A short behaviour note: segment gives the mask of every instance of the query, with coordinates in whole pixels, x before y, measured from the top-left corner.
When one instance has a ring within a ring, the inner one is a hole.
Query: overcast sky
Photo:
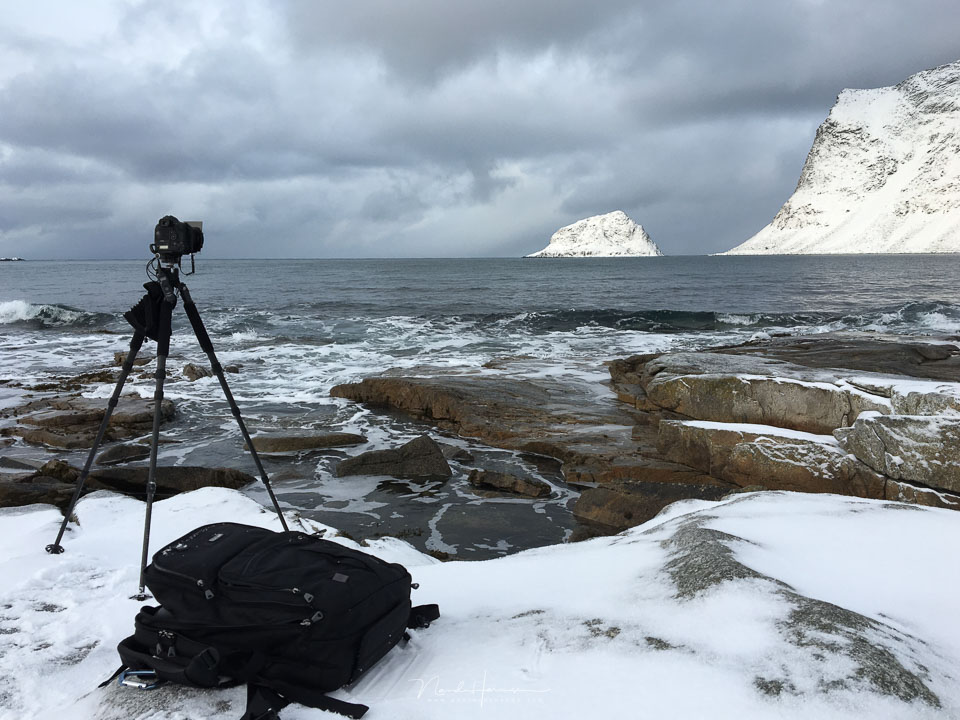
[[[765,226],[791,193],[814,135],[842,88],[889,86],[920,70],[960,59],[960,4],[955,0],[676,0],[656,2],[561,0],[205,0],[196,2],[105,0],[0,0],[0,254],[44,258],[147,258],[155,221],[165,214],[205,221],[205,257],[399,257],[519,256],[541,249],[555,230],[582,217],[622,209],[646,228],[665,254],[696,254],[729,249]]]

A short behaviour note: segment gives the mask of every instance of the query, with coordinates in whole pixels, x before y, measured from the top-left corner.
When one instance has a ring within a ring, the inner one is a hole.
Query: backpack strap
[[[117,649],[126,668],[154,670],[160,679],[197,687],[217,687],[225,684],[219,672],[221,657],[217,649],[213,647],[191,642],[195,646],[196,654],[190,655],[173,652],[159,658],[155,653],[156,648],[150,649],[143,646],[133,635],[121,641]]]
[[[412,607],[410,613],[406,627],[412,629],[417,629],[429,627],[430,623],[436,620],[440,617],[440,612],[437,604],[426,604]]]
[[[250,681],[247,686],[247,708],[240,720],[280,720],[278,712],[291,702],[278,691]],[[360,720],[369,709],[367,705],[351,703],[333,698],[323,693],[309,691],[302,686],[297,686],[297,703],[314,708],[339,714],[356,720]],[[271,680],[271,684],[281,686],[277,689],[282,690],[282,681]]]

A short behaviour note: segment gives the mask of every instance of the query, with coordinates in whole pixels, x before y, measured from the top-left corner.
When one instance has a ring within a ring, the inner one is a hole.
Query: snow
[[[745,423],[734,423],[711,421],[687,420],[682,423],[688,426],[713,430],[725,430],[744,433],[785,438],[834,446],[839,444],[832,435],[822,435],[773,426]],[[869,412],[876,411],[866,411],[860,415],[862,416]]]
[[[960,253],[960,61],[915,74],[895,87],[842,91],[825,122],[820,126],[795,191],[768,226],[742,244],[722,254]]]
[[[551,238],[547,247],[526,257],[614,257],[637,256],[658,256],[662,254],[645,230],[622,211],[615,211],[610,213],[586,218],[558,230]]]
[[[369,719],[523,718],[530,719],[666,717],[753,720],[772,718],[960,718],[960,686],[953,675],[960,664],[960,618],[953,604],[960,587],[943,549],[960,546],[960,516],[955,512],[846,497],[779,493],[748,493],[723,502],[685,501],[671,505],[652,521],[614,537],[532,550],[490,561],[439,563],[394,538],[375,541],[369,552],[406,564],[420,586],[414,602],[439,602],[442,618],[395,649],[354,687],[336,696],[370,705]],[[243,689],[205,691],[167,686],[148,692],[118,687],[96,688],[118,665],[114,644],[131,631],[138,603],[128,598],[136,589],[143,504],[101,491],[82,499],[59,557],[44,553],[60,522],[58,510],[45,506],[0,510],[0,719],[135,718],[141,720],[234,719],[242,713]],[[854,679],[856,662],[840,648],[826,654],[793,642],[788,622],[798,594],[857,611],[878,626],[867,636],[904,667],[929,669],[925,683],[940,703],[907,702]],[[277,528],[276,517],[236,491],[204,489],[155,504],[153,549],[199,525],[224,519]],[[701,551],[701,544],[678,550],[683,529],[699,526],[729,534],[720,544],[757,575],[722,582],[684,598],[672,576],[677,558]],[[292,705],[281,713],[286,720],[338,717]],[[785,677],[792,688],[779,694],[760,691],[760,679]]]

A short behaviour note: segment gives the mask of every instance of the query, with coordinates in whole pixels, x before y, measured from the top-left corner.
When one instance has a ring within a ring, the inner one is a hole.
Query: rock
[[[341,477],[355,475],[384,475],[401,478],[449,478],[452,472],[438,444],[427,436],[421,436],[398,448],[366,452],[340,462],[336,469],[336,476]]]
[[[699,420],[770,425],[818,434],[830,433],[835,428],[851,424],[862,411],[890,412],[890,400],[845,384],[839,374],[815,370],[774,360],[750,357],[734,357],[717,353],[676,353],[658,357],[644,365],[642,381],[648,400],[659,407]]]
[[[256,482],[256,478],[244,472],[229,468],[211,468],[192,466],[158,466],[156,477],[158,498],[168,497],[181,492],[187,492],[205,487],[221,487],[233,489],[239,489]],[[139,498],[144,498],[149,472],[149,467],[116,467],[92,471],[85,485],[91,490],[100,489],[111,490]]]
[[[469,475],[468,480],[471,485],[480,489],[506,492],[533,498],[545,497],[551,494],[552,490],[550,484],[535,478],[524,478],[508,473],[474,469]]]
[[[679,500],[690,499],[718,500],[730,492],[731,486],[720,484],[692,484],[676,482],[643,482],[615,481],[607,485],[587,489],[583,491],[574,506],[572,511],[577,520],[599,528],[605,532],[614,533],[646,522],[654,517],[666,506]]]
[[[233,364],[222,367],[224,372],[234,374],[239,374],[242,367],[241,365]]]
[[[121,367],[126,360],[128,355],[128,351],[118,351],[114,353],[114,365]],[[141,355],[134,359],[133,366],[142,366],[150,363],[153,358],[149,356]]]
[[[63,509],[67,507],[72,497],[80,470],[60,460],[52,460],[45,464],[39,472],[14,478],[0,478],[0,508],[37,503],[52,503]],[[161,466],[157,468],[157,500],[182,492],[186,492],[205,487],[220,487],[239,489],[257,481],[252,476],[237,470],[226,468],[211,468],[184,466]],[[96,490],[109,490],[144,499],[149,472],[149,467],[124,467],[93,470],[84,483],[84,493]]]
[[[904,393],[895,388],[891,391],[891,399],[894,415],[937,415],[946,413],[960,414],[960,390],[953,386],[948,388],[937,388],[926,391],[909,390]]]
[[[872,334],[839,332],[804,336],[773,337],[733,347],[715,349],[716,353],[744,356],[753,356],[783,361],[811,368],[855,370],[870,373],[880,373],[954,382],[960,382],[960,350],[956,343],[922,343],[911,337],[879,336]]]
[[[122,444],[116,445],[99,454],[95,461],[97,465],[113,465],[145,459],[150,456],[150,446],[144,444],[134,443],[132,444]]]
[[[444,457],[449,461],[454,461],[460,463],[471,463],[475,462],[474,455],[467,450],[453,445],[445,444],[440,444]]]
[[[19,459],[6,457],[0,457],[0,469],[17,470],[32,472],[37,471],[44,464],[31,461],[27,461]]]
[[[74,485],[49,478],[30,476],[10,479],[6,478],[0,479],[0,507],[18,507],[37,503],[52,504],[64,509],[68,506],[74,491]]]
[[[211,369],[191,363],[187,363],[183,368],[182,374],[190,381],[193,382],[202,378],[210,377],[214,374]]]
[[[618,210],[606,214],[589,217],[559,229],[551,238],[547,247],[526,257],[532,258],[543,257],[621,257],[658,256],[662,254],[645,230],[622,211]]]
[[[349,446],[366,443],[367,438],[359,434],[343,432],[326,432],[315,434],[285,435],[259,435],[251,438],[254,447],[258,453],[290,453],[329,448]]]
[[[798,432],[787,434],[778,428],[758,426],[729,426],[724,423],[665,421],[660,423],[660,447],[666,458],[686,464],[712,476],[741,486],[761,485],[768,489],[839,494],[881,499],[885,497],[886,479],[850,456],[838,446],[831,436],[814,436]]]
[[[834,433],[842,446],[871,468],[895,480],[905,481],[960,494],[960,416],[886,416],[870,415],[858,419],[852,427],[839,429]]]
[[[19,437],[30,443],[47,445],[55,448],[74,449],[88,448],[92,445],[106,409],[106,402],[74,396],[67,396],[34,401],[18,409],[17,414],[21,425],[3,429],[4,434]],[[151,431],[153,420],[153,401],[135,396],[122,396],[113,413],[104,438],[107,442],[140,436]],[[161,421],[169,420],[174,414],[174,404],[166,398],[161,405]]]
[[[62,460],[55,459],[47,462],[40,468],[38,474],[50,478],[63,482],[72,483],[78,478],[80,471]]]
[[[335,386],[331,391],[332,396],[346,398],[372,406],[396,409],[465,437],[475,438],[496,447],[545,455],[576,464],[604,466],[616,459],[632,455],[637,448],[630,436],[636,416],[616,405],[612,396],[609,402],[598,401],[596,385],[554,381],[550,379],[524,380],[496,377],[456,376],[366,378],[360,383]]]

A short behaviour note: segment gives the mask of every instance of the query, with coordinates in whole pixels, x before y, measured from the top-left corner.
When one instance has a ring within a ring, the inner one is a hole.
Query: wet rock
[[[133,443],[129,444],[122,444],[116,445],[106,450],[98,455],[95,461],[97,465],[113,465],[145,459],[150,456],[150,446],[138,443]]]
[[[535,478],[524,478],[508,473],[475,469],[469,474],[468,481],[473,486],[485,490],[491,490],[510,493],[532,498],[544,497],[549,496],[552,490],[550,484]]]
[[[347,398],[374,407],[396,409],[465,437],[476,438],[492,446],[544,455],[580,465],[604,465],[634,453],[637,444],[631,440],[631,429],[636,420],[635,416],[617,404],[612,396],[606,401],[598,395],[596,385],[573,381],[563,382],[548,379],[524,380],[497,377],[455,376],[442,375],[435,377],[384,377],[366,378],[360,383],[335,386],[331,391],[331,396]]]
[[[45,445],[63,449],[78,449],[90,447],[95,438],[106,409],[107,402],[74,396],[37,400],[17,409],[16,417],[20,424],[3,430],[3,434],[20,437],[28,443]],[[141,436],[151,431],[153,420],[153,401],[129,395],[122,397],[113,413],[104,438],[107,442]],[[174,404],[166,398],[161,405],[161,421],[167,421],[174,416]]]
[[[0,469],[17,470],[32,472],[34,472],[40,468],[43,463],[38,463],[31,461],[27,461],[19,459],[6,457],[0,457]]]
[[[815,336],[769,338],[735,347],[719,349],[715,352],[733,355],[748,355],[784,361],[812,368],[840,368],[875,373],[885,373],[903,376],[960,382],[960,345],[950,342],[922,343],[913,338],[843,332],[819,334]]]
[[[239,374],[242,367],[241,365],[233,364],[224,366],[223,367],[224,372],[234,374]]]
[[[254,477],[241,471],[229,468],[211,468],[192,466],[158,466],[156,475],[157,497],[162,498],[206,487],[242,488],[256,481]],[[149,467],[118,467],[95,470],[91,473],[86,484],[90,490],[101,489],[111,490],[139,498],[144,498],[149,472]]]
[[[74,491],[74,485],[58,481],[52,478],[45,478],[41,476],[28,475],[16,478],[6,478],[0,479],[0,507],[18,507],[37,503],[50,504],[56,505],[62,509],[68,506]]]
[[[690,499],[719,500],[729,492],[733,486],[717,482],[710,484],[693,484],[674,482],[643,482],[615,481],[607,485],[584,489],[573,508],[573,513],[577,520],[608,533],[618,532],[641,524],[653,518],[666,506],[679,500]]]
[[[473,454],[467,450],[453,445],[444,444],[440,444],[444,456],[448,461],[452,461],[464,464],[476,462]]]
[[[859,418],[852,427],[839,429],[834,433],[843,447],[871,468],[895,480],[909,482],[960,494],[960,416],[884,416],[872,415]]]
[[[396,449],[370,451],[342,461],[337,466],[335,474],[339,477],[354,475],[384,475],[401,478],[449,478],[452,472],[438,444],[427,436],[421,436]]]
[[[200,379],[213,376],[212,370],[206,367],[197,365],[192,363],[188,363],[183,368],[182,374],[190,381],[193,382]]]
[[[114,353],[114,365],[118,366],[122,366],[128,355],[128,351],[118,351]],[[148,355],[138,354],[138,356],[133,363],[134,366],[142,366],[148,364],[153,358]]]
[[[257,452],[269,454],[292,453],[321,449],[351,446],[366,443],[368,438],[359,434],[343,432],[327,432],[323,433],[290,435],[259,435],[251,438],[253,445]]]
[[[79,477],[80,470],[59,459],[55,459],[47,462],[40,468],[38,474],[61,482],[72,483]]]

